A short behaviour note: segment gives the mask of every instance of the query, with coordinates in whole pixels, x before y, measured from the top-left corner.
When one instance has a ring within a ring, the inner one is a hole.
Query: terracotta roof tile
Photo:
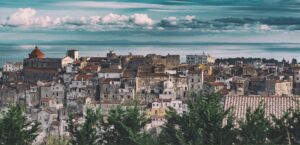
[[[249,106],[252,110],[253,110],[257,108],[260,102],[262,101],[265,103],[265,107],[266,115],[270,119],[271,114],[275,115],[276,117],[280,117],[290,108],[295,109],[300,106],[294,101],[300,101],[300,97],[290,96],[265,96],[267,97],[259,96],[226,96],[224,105],[224,109],[228,109],[233,106],[233,113],[237,119],[241,119],[245,117],[246,111]]]
[[[29,54],[29,58],[31,59],[32,58],[45,58],[45,54],[36,46],[34,50]]]

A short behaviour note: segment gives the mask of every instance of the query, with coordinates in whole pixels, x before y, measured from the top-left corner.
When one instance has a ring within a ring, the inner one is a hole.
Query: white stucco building
[[[14,72],[21,71],[23,68],[23,63],[21,62],[8,62],[4,64],[3,67],[3,71],[6,72]]]

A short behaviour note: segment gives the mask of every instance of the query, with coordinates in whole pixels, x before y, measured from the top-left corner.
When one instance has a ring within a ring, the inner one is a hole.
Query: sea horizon
[[[69,44],[65,43],[61,44],[46,44],[48,43],[34,44],[31,45],[27,44],[16,45],[10,44],[0,44],[0,51],[2,55],[0,59],[0,63],[1,67],[5,62],[21,62],[25,58],[27,58],[29,53],[37,46],[45,53],[46,57],[53,58],[61,58],[65,56],[67,50],[71,49],[75,49],[79,51],[81,57],[101,57],[106,55],[111,50],[120,55],[125,55],[130,53],[139,55],[154,54],[164,55],[171,54],[175,54],[180,55],[181,62],[185,62],[185,55],[201,54],[203,53],[208,54],[215,58],[227,58],[242,57],[273,58],[279,60],[286,59],[284,60],[291,61],[292,58],[300,59],[300,56],[296,52],[300,52],[300,43],[229,43],[227,42],[223,43],[201,42],[203,43],[185,44],[176,44],[172,43],[158,44],[133,43],[129,44],[122,43],[116,44],[117,43],[91,44]]]

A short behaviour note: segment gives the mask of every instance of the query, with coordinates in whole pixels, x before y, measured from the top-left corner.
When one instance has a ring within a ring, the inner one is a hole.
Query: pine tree
[[[52,136],[48,138],[45,144],[46,145],[69,145],[69,141],[67,139],[58,137],[56,136]]]
[[[230,110],[223,110],[222,101],[222,96],[215,94],[203,94],[202,96],[196,97],[194,101],[188,103],[189,112],[184,114],[181,116],[177,114],[173,111],[168,112],[167,122],[164,126],[160,136],[160,140],[162,144],[187,144],[191,145],[206,144],[231,144],[235,142],[236,132],[234,128],[233,119],[232,115],[230,115]],[[224,121],[225,118],[227,118],[225,122]],[[223,137],[227,137],[226,139]]]
[[[103,139],[102,134],[103,136],[102,130],[103,118],[101,114],[99,109],[95,110],[88,109],[87,112],[86,119],[85,117],[85,122],[82,124],[80,124],[76,123],[73,117],[73,115],[70,115],[68,122],[68,128],[70,135],[71,139],[70,140],[71,144],[76,145],[92,145],[101,144],[103,143]]]
[[[269,137],[268,137],[271,142],[275,144],[292,144],[293,140],[293,136],[292,132],[294,124],[292,113],[292,111],[290,110],[286,112],[280,118],[276,118],[276,116],[272,115],[271,114],[273,124],[271,128],[270,129]]]
[[[290,135],[294,142],[295,143],[299,144],[300,138],[300,131],[299,133],[300,127],[300,112],[299,108],[294,110],[293,110],[291,115],[291,119],[289,120],[289,124],[291,128],[291,135]]]
[[[106,140],[108,144],[113,145],[119,145],[126,144],[133,145],[144,144],[143,141],[148,140],[148,141],[152,140],[152,136],[144,132],[143,129],[145,126],[147,121],[143,113],[142,115],[136,105],[132,108],[123,109],[119,107],[116,109],[110,111],[108,119],[108,123],[106,126],[105,140]]]
[[[267,142],[267,138],[269,134],[270,124],[269,120],[265,117],[265,113],[264,104],[263,106],[261,102],[260,104],[252,113],[251,108],[247,108],[247,110],[246,115],[244,120],[240,120],[239,123],[239,130],[240,144],[266,144]]]
[[[22,111],[21,107],[12,105],[14,106],[10,106],[10,107],[7,113],[4,113],[0,120],[0,144],[3,145],[30,145],[34,141],[38,134],[37,133],[39,125],[39,123],[30,121],[26,118]]]

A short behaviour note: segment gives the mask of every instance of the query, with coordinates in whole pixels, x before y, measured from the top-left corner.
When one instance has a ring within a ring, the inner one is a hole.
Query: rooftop
[[[36,58],[40,58],[41,59],[45,58],[45,54],[36,46],[34,50],[29,54],[29,59]]]

